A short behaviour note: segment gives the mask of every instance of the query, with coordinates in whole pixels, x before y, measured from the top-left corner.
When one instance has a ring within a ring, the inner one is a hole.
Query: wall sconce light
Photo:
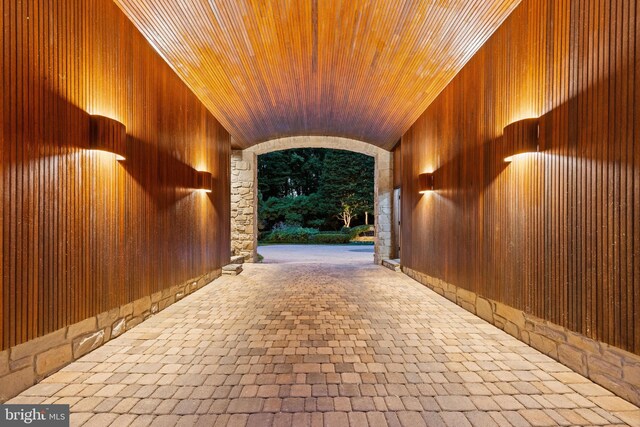
[[[509,147],[507,156],[504,159],[505,162],[511,162],[518,155],[529,153],[534,153],[539,151],[539,125],[537,117],[532,119],[526,119],[515,122],[505,127],[503,131],[503,137]]]
[[[420,194],[424,194],[426,193],[434,190],[434,177],[433,173],[424,173],[419,175],[419,192]]]
[[[104,116],[92,115],[90,118],[90,134],[89,149],[93,150],[109,152],[115,154],[117,160],[125,160],[126,152],[126,128],[122,123]]]
[[[212,176],[210,172],[204,171],[196,171],[196,189],[204,192],[208,193],[212,192],[213,185],[212,180]]]

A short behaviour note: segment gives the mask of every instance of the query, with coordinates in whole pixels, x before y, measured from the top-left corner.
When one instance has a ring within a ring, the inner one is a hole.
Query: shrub
[[[258,235],[258,241],[261,242],[269,242],[271,234],[270,230],[269,232],[259,232]]]
[[[314,219],[308,221],[307,224],[308,225],[314,228],[318,228],[322,227],[325,223],[325,220],[323,219]]]
[[[269,243],[308,243],[311,237],[319,233],[318,229],[311,228],[306,228],[298,226],[290,226],[283,224],[278,224],[271,232],[264,235],[263,241]]]
[[[310,239],[310,243],[323,244],[344,244],[349,243],[351,237],[347,234],[339,233],[325,233],[321,234],[316,234]]]
[[[373,229],[373,225],[361,225],[354,227],[350,228],[344,227],[341,231],[341,232],[349,235],[350,239],[353,239],[357,237],[361,234],[369,231]]]

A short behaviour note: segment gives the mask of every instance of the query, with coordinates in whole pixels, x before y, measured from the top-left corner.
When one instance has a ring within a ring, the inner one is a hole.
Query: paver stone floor
[[[70,403],[73,425],[106,426],[180,425],[285,426],[515,426],[640,425],[639,409],[459,307],[402,274],[371,264],[371,249],[346,246],[325,257],[328,247],[318,249],[313,262],[304,262],[304,247],[294,247],[287,258],[282,247],[261,248],[266,264],[248,264],[240,276],[223,276],[24,392],[8,403]]]

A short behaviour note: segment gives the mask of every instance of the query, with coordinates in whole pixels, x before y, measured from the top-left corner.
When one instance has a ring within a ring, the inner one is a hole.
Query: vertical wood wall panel
[[[1,249],[0,342],[3,350],[78,321],[214,270],[229,261],[229,135],[190,91],[111,0],[2,0],[0,18],[2,46],[0,157],[0,187],[2,203],[0,218]],[[127,161],[117,162],[114,155],[87,150],[90,114],[104,115],[123,123],[127,129]],[[192,169],[210,170],[215,178],[214,193],[206,194],[190,190]]]
[[[640,143],[639,38],[638,18],[639,0],[613,0],[559,1],[524,0],[402,138],[403,185],[403,265],[504,303],[601,341],[640,355]],[[540,117],[540,139],[545,152],[504,164],[507,147],[501,132],[506,125],[528,117]],[[420,196],[416,187],[418,173],[435,171],[437,192]]]

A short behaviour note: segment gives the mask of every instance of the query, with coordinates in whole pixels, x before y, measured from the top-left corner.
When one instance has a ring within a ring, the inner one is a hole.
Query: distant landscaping
[[[369,244],[373,244],[373,226],[369,225],[362,225],[351,228],[344,228],[339,231],[319,231],[318,229],[293,226],[280,225],[265,234],[261,241],[264,243],[285,243],[308,244],[345,244],[350,243]]]
[[[260,155],[258,159],[258,210],[260,237],[261,243],[336,244],[343,244],[352,242],[373,243],[374,223],[373,214],[374,158],[362,154],[339,150],[321,149],[293,149]]]

